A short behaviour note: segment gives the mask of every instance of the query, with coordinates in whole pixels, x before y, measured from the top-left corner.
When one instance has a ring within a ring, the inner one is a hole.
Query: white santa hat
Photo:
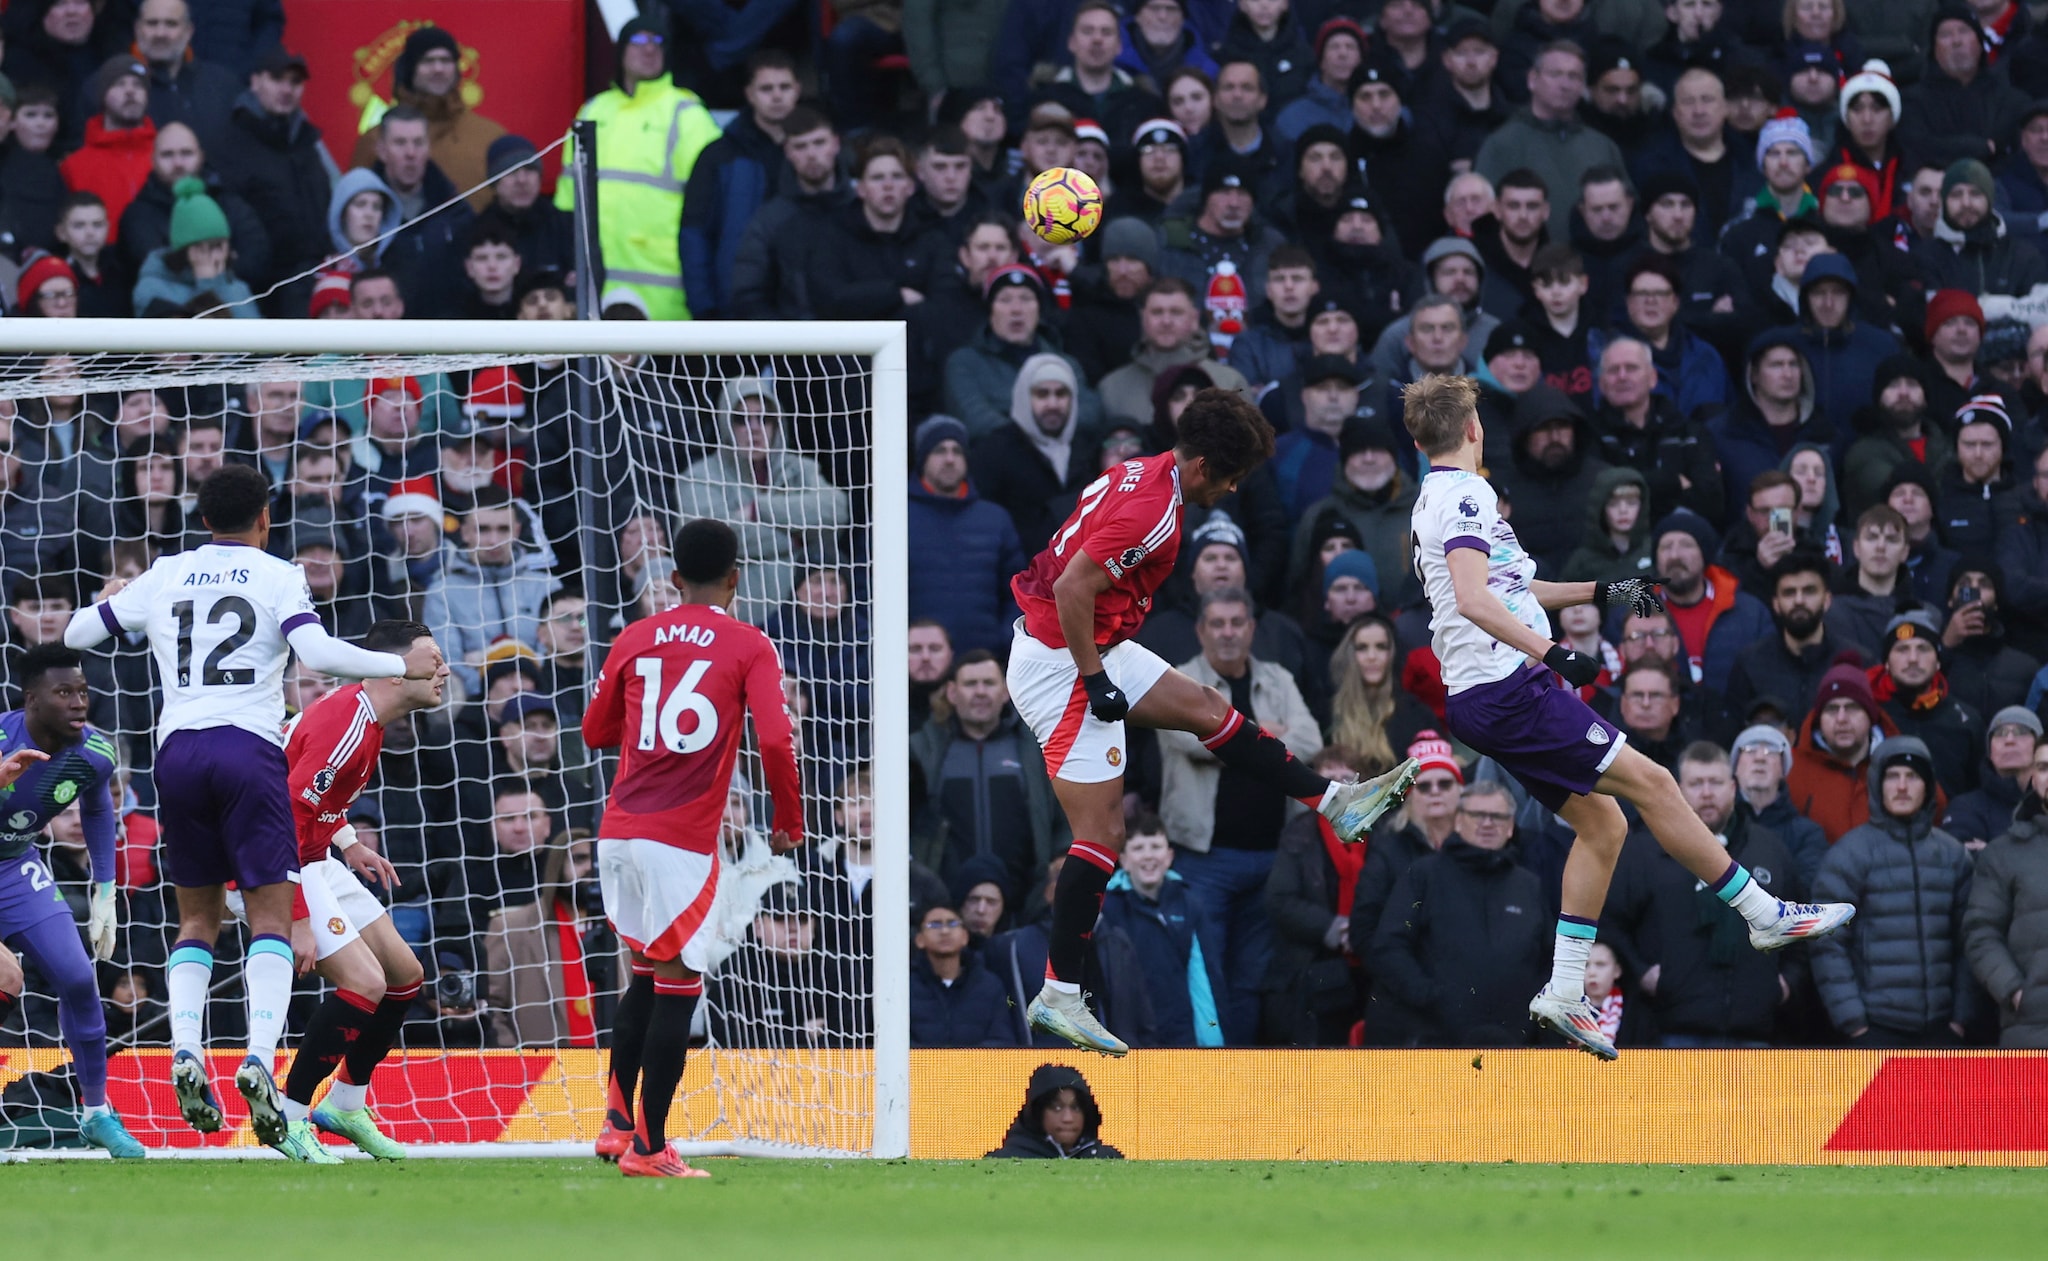
[[[1856,96],[1863,93],[1876,93],[1887,103],[1895,124],[1902,116],[1901,95],[1892,77],[1892,73],[1886,61],[1872,59],[1865,61],[1861,70],[1848,78],[1842,87],[1839,98],[1840,113],[1843,120],[1847,120],[1849,107]]]

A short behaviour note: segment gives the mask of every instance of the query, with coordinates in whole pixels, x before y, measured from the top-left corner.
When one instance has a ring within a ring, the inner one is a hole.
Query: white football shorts
[[[652,839],[599,839],[596,858],[605,912],[616,933],[633,949],[653,961],[679,960],[693,972],[707,971],[702,937],[716,894],[719,864],[715,854],[685,850]]]
[[[1016,624],[1006,681],[1013,704],[1042,747],[1049,776],[1075,783],[1099,783],[1123,776],[1127,755],[1125,722],[1102,723],[1089,712],[1086,693],[1070,651],[1047,646],[1028,634],[1020,617]],[[1171,668],[1162,658],[1135,641],[1127,640],[1108,649],[1101,657],[1107,675],[1133,708]]]

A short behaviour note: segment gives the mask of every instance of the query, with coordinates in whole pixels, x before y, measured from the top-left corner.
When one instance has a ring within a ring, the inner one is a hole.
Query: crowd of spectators
[[[1406,806],[1358,849],[1192,745],[1143,735],[1130,751],[1130,847],[1094,933],[1088,988],[1110,1029],[1136,1045],[1521,1045],[1570,834],[1443,729],[1443,690],[1406,536],[1422,463],[1400,424],[1400,386],[1432,371],[1479,380],[1488,474],[1545,578],[1663,577],[1667,611],[1644,618],[1566,610],[1556,632],[1607,666],[1586,697],[1677,778],[1694,809],[1773,893],[1856,900],[1864,914],[1829,943],[1765,958],[1644,834],[1626,848],[1589,980],[1627,1045],[2048,1045],[2043,703],[2048,635],[2048,35],[2015,0],[1897,6],[1866,0],[1501,0],[1489,9],[1425,0],[662,1],[619,30],[614,78],[581,111],[598,125],[604,317],[904,320],[910,335],[910,556],[911,617],[912,1039],[922,1045],[1032,1045],[1020,1014],[1043,973],[1050,889],[1070,836],[1002,677],[1015,611],[1007,585],[1108,467],[1172,445],[1177,414],[1200,388],[1241,390],[1280,432],[1276,458],[1215,509],[1187,511],[1180,565],[1140,637],[1326,770],[1372,774],[1414,755],[1424,771]],[[559,363],[392,379],[60,394],[0,405],[0,549],[12,650],[50,638],[97,583],[199,539],[192,488],[225,459],[255,464],[277,487],[275,548],[304,564],[322,617],[344,635],[400,610],[431,625],[457,667],[458,701],[396,729],[356,827],[400,863],[393,917],[437,975],[422,1008],[448,1042],[602,1042],[619,963],[589,873],[601,768],[576,740],[591,641],[671,600],[663,548],[680,520],[717,515],[743,531],[742,616],[770,630],[794,679],[817,842],[779,859],[744,785],[728,809],[711,1034],[772,1045],[854,1045],[868,1038],[874,819],[857,717],[868,712],[864,434],[824,431],[797,375],[624,358],[583,382]],[[574,319],[573,188],[544,189],[535,146],[465,105],[458,31],[416,30],[360,137],[322,137],[299,107],[308,69],[281,28],[225,31],[205,0],[61,0],[8,6],[0,209],[8,315]],[[126,736],[130,922],[163,924],[148,837],[148,667],[134,643],[94,662],[97,722]],[[1088,171],[1107,197],[1099,232],[1051,247],[1019,220],[1022,186],[1054,165]],[[132,937],[115,992],[145,1026],[160,946]],[[586,463],[584,399],[629,438]],[[295,706],[332,685],[295,671]]]

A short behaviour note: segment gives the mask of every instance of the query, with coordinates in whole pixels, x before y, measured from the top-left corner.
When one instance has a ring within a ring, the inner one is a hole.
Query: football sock
[[[202,1029],[214,960],[211,945],[194,939],[184,939],[177,943],[170,955],[167,971],[167,993],[173,1048],[202,1055]]]
[[[658,1153],[667,1145],[666,1119],[684,1070],[690,1027],[703,987],[701,978],[686,980],[655,977],[652,983],[652,996],[641,1057],[641,1086],[638,1100],[640,1121],[636,1134],[636,1148],[643,1156]]]
[[[1106,887],[1117,866],[1117,856],[1097,843],[1077,839],[1072,843],[1056,884],[1048,946],[1047,985],[1058,992],[1077,993],[1083,976],[1093,928],[1100,914]]]
[[[1546,987],[1552,995],[1569,999],[1583,998],[1586,967],[1591,948],[1597,935],[1596,921],[1569,915],[1560,915],[1557,925],[1554,945],[1552,978]]]
[[[634,1128],[634,1097],[641,1070],[643,1048],[654,999],[654,977],[651,969],[643,971],[636,965],[631,980],[615,1010],[609,1073],[607,1081],[607,1108],[614,1127],[628,1130]]]
[[[372,1017],[365,1023],[362,1035],[347,1050],[327,1096],[328,1105],[339,1111],[354,1111],[365,1106],[368,1086],[374,1071],[396,1044],[406,1017],[421,988],[421,982],[415,981],[401,988],[388,990]]]
[[[378,1004],[352,991],[337,988],[316,1008],[290,1066],[285,1087],[287,1118],[294,1121],[304,1118],[320,1084],[341,1064],[348,1050],[363,1037],[378,1008]]]
[[[1315,808],[1320,805],[1332,782],[1295,758],[1282,741],[1270,735],[1255,722],[1233,709],[1219,729],[1201,741],[1225,765],[1251,773],[1280,788],[1287,795]]]
[[[295,969],[291,948],[287,939],[274,934],[259,934],[251,940],[244,968],[244,980],[249,1006],[247,1054],[269,1067],[273,1065],[289,1006]]]
[[[1780,915],[1780,901],[1755,882],[1740,864],[1731,860],[1726,872],[1710,886],[1715,894],[1725,903],[1741,914],[1752,928],[1764,928],[1774,923]]]

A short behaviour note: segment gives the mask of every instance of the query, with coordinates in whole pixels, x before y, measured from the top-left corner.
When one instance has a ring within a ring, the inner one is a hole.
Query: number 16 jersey
[[[746,717],[751,715],[774,811],[773,827],[801,839],[803,814],[793,728],[782,690],[782,673],[776,648],[763,632],[714,606],[687,604],[631,623],[614,642],[583,718],[583,739],[590,748],[621,747],[620,760],[598,835],[612,839],[645,839],[701,853],[714,853]]]

